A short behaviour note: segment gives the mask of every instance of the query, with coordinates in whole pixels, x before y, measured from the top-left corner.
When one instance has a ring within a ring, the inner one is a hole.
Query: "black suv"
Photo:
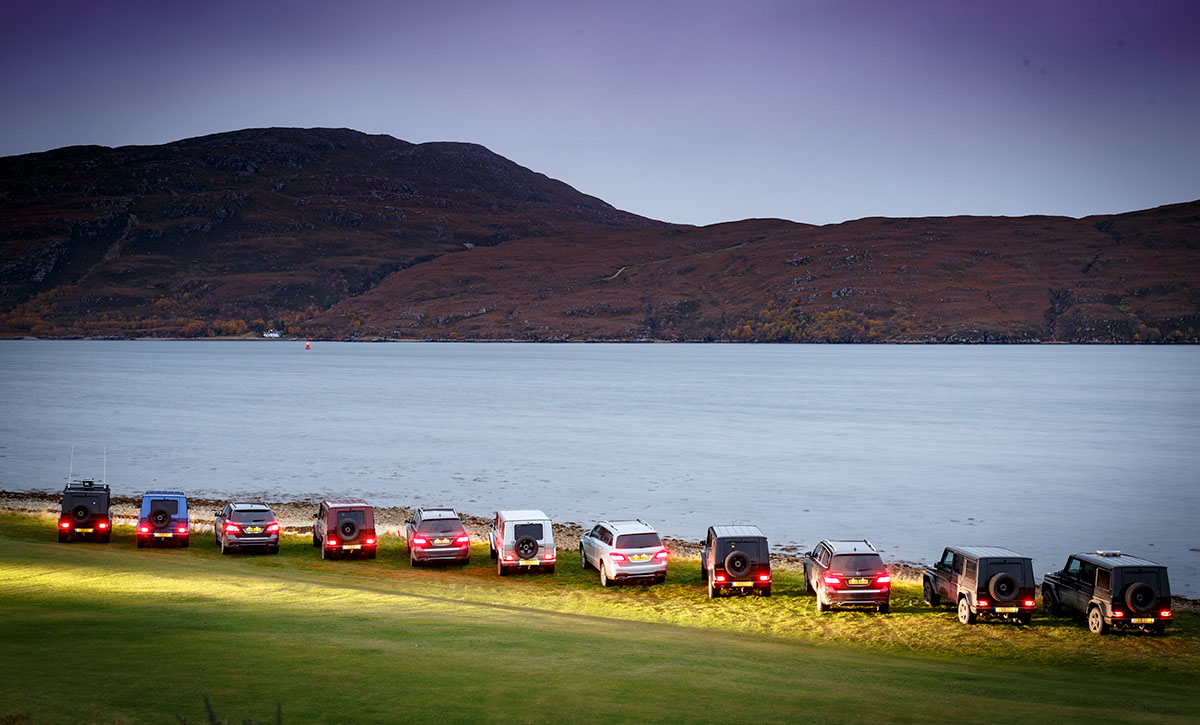
[[[804,555],[803,560],[806,591],[815,595],[817,612],[824,612],[832,607],[859,606],[873,607],[880,613],[888,613],[890,609],[890,575],[877,551],[867,539],[855,540],[823,540],[813,550]]]
[[[768,541],[763,533],[755,526],[743,525],[710,526],[705,540],[701,542],[702,571],[706,580],[709,598],[716,598],[726,591],[754,592],[760,596],[771,596],[771,572]]]
[[[1030,624],[1035,606],[1036,586],[1031,558],[1001,547],[974,546],[970,547],[947,547],[938,563],[925,569],[923,577],[924,602],[931,606],[937,606],[943,601],[956,604],[959,621],[965,624],[975,624],[977,617],[1009,619],[1025,625]]]
[[[81,537],[108,544],[111,536],[110,491],[108,484],[97,484],[91,480],[81,480],[68,483],[64,488],[61,505],[61,512],[58,524],[58,542],[64,542]]]
[[[1154,562],[1118,552],[1097,551],[1070,555],[1063,570],[1045,575],[1042,586],[1043,606],[1048,613],[1058,614],[1065,610],[1072,610],[1086,615],[1089,630],[1097,634],[1105,634],[1110,627],[1125,628],[1138,628],[1158,634],[1163,633],[1172,616],[1167,568]]]

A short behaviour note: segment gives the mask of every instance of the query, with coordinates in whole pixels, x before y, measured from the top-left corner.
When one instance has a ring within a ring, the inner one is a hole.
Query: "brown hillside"
[[[253,129],[146,147],[78,147],[0,159],[0,336],[184,336],[257,334],[272,327],[291,334],[338,339],[703,340],[804,341],[1199,341],[1200,337],[1200,202],[1082,220],[1061,217],[869,219],[818,227],[777,220],[747,220],[701,228],[669,225],[628,214],[472,144],[413,143],[341,129]]]

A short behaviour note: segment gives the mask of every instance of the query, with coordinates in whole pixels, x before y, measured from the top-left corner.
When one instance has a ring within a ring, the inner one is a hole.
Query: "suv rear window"
[[[1121,574],[1122,586],[1127,586],[1136,582],[1144,583],[1150,586],[1157,592],[1161,592],[1162,590],[1158,571],[1147,569],[1121,569]]]
[[[456,533],[464,530],[460,521],[452,519],[435,519],[423,521],[416,530],[420,533],[429,534]]]
[[[661,540],[656,533],[650,533],[628,534],[618,536],[616,540],[616,548],[627,549],[649,548],[662,546]]]
[[[752,559],[760,561],[763,557],[761,551],[761,542],[757,539],[723,539],[718,542],[717,552],[723,557],[736,550],[743,552]]]
[[[530,536],[539,541],[543,538],[543,523],[525,523],[514,525],[514,541],[518,540],[526,536]]]
[[[361,528],[365,527],[365,512],[361,510],[338,510],[337,517],[336,523],[339,525],[346,520],[352,521]]]
[[[873,570],[882,571],[884,567],[881,557],[877,554],[847,554],[834,556],[830,569],[834,571],[844,573],[866,570]]]
[[[150,511],[163,510],[173,516],[178,514],[178,500],[174,499],[151,499],[149,509]]]
[[[231,513],[230,520],[240,522],[251,522],[266,521],[271,518],[271,512],[266,510],[235,510]]]

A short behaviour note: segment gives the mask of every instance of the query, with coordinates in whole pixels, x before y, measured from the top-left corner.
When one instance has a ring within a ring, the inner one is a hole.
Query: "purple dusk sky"
[[[1189,0],[824,1],[678,0],[354,2],[350,0],[73,2],[6,2],[0,12],[0,156],[80,144],[155,144],[192,136],[256,126],[347,127],[413,141],[471,141],[628,210],[667,221],[701,224],[752,217],[780,217],[819,224],[867,216],[1111,213],[1200,198],[1200,2]]]

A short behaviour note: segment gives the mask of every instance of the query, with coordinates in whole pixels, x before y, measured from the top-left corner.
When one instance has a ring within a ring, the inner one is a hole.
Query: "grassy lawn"
[[[51,520],[0,513],[0,717],[30,715],[33,722],[178,722],[206,722],[202,699],[209,696],[221,718],[271,720],[279,700],[285,722],[468,721],[552,722],[581,717],[593,722],[638,721],[956,720],[1027,723],[1035,719],[1157,722],[1194,721],[1200,671],[1200,616],[1182,612],[1167,638],[1133,634],[1094,638],[1077,620],[1038,618],[1030,629],[1003,624],[959,625],[949,610],[933,612],[919,603],[917,586],[898,586],[890,616],[848,611],[819,616],[796,574],[779,573],[772,598],[706,600],[695,561],[677,561],[665,586],[600,588],[593,572],[581,572],[575,552],[560,552],[559,570],[554,576],[522,575],[499,580],[483,548],[469,567],[410,569],[405,552],[393,537],[374,561],[321,561],[305,539],[288,539],[280,555],[220,556],[210,539],[196,537],[190,549],[136,550],[129,530],[118,529],[111,544],[57,544]]]

